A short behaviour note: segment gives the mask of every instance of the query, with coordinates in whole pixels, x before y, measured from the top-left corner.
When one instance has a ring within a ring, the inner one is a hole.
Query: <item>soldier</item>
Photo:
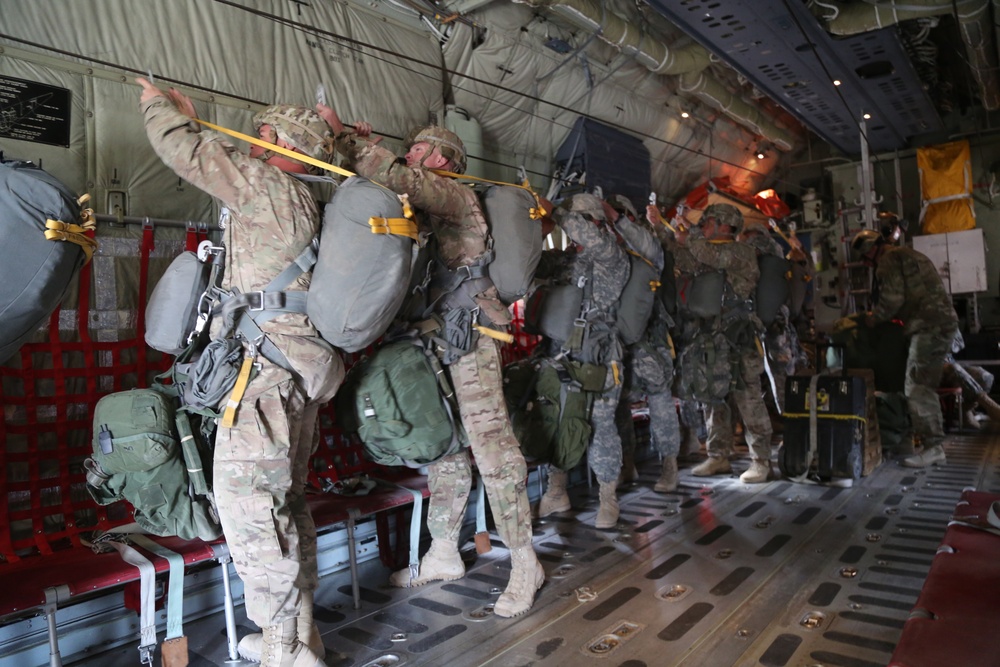
[[[616,488],[622,465],[622,445],[615,418],[622,388],[622,347],[617,333],[615,309],[629,275],[629,263],[625,251],[612,231],[605,226],[609,218],[617,217],[613,208],[592,194],[577,194],[554,212],[554,220],[579,247],[572,266],[572,278],[575,284],[583,286],[589,300],[582,348],[570,351],[569,356],[574,360],[590,364],[603,364],[607,369],[603,393],[595,399],[591,415],[593,431],[588,451],[588,462],[599,482],[600,504],[594,527],[602,529],[612,528],[618,523],[619,511]],[[539,504],[539,517],[570,509],[570,502],[566,490],[568,473],[550,466],[547,489]],[[551,349],[553,355],[566,353],[561,349]]]
[[[792,323],[788,304],[782,304],[773,321],[765,326],[764,345],[767,365],[766,370],[768,382],[779,415],[783,412],[785,380],[789,374],[794,374],[797,365],[806,363],[806,355],[799,342],[797,333]],[[744,227],[739,236],[739,241],[747,244],[754,248],[759,257],[765,254],[783,258],[785,254],[780,244],[770,235],[767,225],[759,220],[745,221]]]
[[[674,324],[661,298],[655,298],[652,315],[641,340],[629,346],[626,355],[629,374],[628,390],[622,403],[629,404],[632,392],[645,395],[649,412],[650,438],[662,458],[661,474],[654,486],[654,491],[664,493],[676,490],[678,483],[677,459],[680,448],[680,428],[677,411],[671,389],[673,381],[674,361],[669,329]],[[640,227],[634,207],[622,194],[611,197],[611,202],[619,216],[615,227],[627,241],[636,238],[633,250],[645,255],[645,259],[653,263],[658,272],[662,273],[664,264],[664,249],[648,227]],[[627,429],[623,442],[623,474],[626,482],[635,457],[628,449],[635,446],[634,438],[626,439],[631,432]],[[631,413],[624,427],[632,429]],[[640,243],[644,240],[643,231],[649,236],[650,243]]]
[[[223,529],[238,572],[245,584],[246,615],[264,630],[240,643],[241,652],[269,667],[310,667],[323,665],[324,646],[312,618],[313,592],[317,585],[316,532],[304,495],[309,457],[318,444],[318,409],[333,396],[345,376],[341,358],[320,338],[305,314],[287,312],[261,325],[262,332],[284,358],[255,357],[260,368],[239,403],[232,428],[219,426],[215,441],[214,492]],[[167,95],[144,79],[136,79],[143,87],[140,103],[150,144],[163,161],[181,177],[219,200],[231,212],[223,235],[227,253],[223,287],[246,294],[260,291],[293,262],[319,232],[321,219],[309,187],[289,174],[306,173],[305,165],[255,147],[247,157],[217,134],[197,132],[193,102],[173,89]],[[253,117],[260,138],[316,158],[325,156],[324,142],[330,134],[323,120],[309,108],[274,105]],[[303,274],[287,291],[306,291],[310,274]],[[244,347],[252,357],[254,347],[244,340]],[[226,338],[233,333],[212,329]]]
[[[944,362],[958,329],[957,316],[936,268],[926,256],[908,247],[892,247],[886,241],[884,235],[872,230],[863,230],[854,236],[851,246],[864,262],[875,269],[875,307],[865,318],[866,326],[871,326],[894,319],[903,320],[905,332],[910,338],[904,389],[914,433],[920,439],[923,449],[918,454],[902,459],[901,464],[908,467],[922,467],[945,461],[943,421],[940,404],[936,391],[940,383]]]
[[[759,276],[756,253],[751,246],[734,242],[734,235],[740,232],[743,224],[743,216],[737,208],[728,204],[713,204],[706,208],[700,220],[699,228],[692,230],[687,246],[695,260],[708,269],[725,271],[725,281],[722,316],[707,325],[725,332],[731,347],[730,356],[720,355],[717,363],[730,365],[735,376],[729,395],[739,411],[752,460],[749,468],[739,478],[746,483],[761,483],[767,481],[770,473],[770,445],[772,427],[760,393],[760,379],[764,369],[759,337],[762,326],[752,310],[751,302]],[[732,448],[734,430],[730,404],[723,398],[708,402],[708,459],[692,469],[694,476],[707,476],[731,472],[729,457]]]
[[[466,155],[460,138],[442,127],[424,127],[411,132],[404,161],[370,140],[371,126],[365,122],[356,123],[354,131],[345,128],[332,108],[316,105],[335,133],[338,151],[348,158],[357,173],[409,197],[409,201],[428,216],[439,264],[430,289],[440,291],[446,283],[452,288],[437,301],[437,313],[481,325],[504,331],[512,318],[482,269],[488,261],[488,225],[476,195],[470,188],[430,170],[464,171]],[[511,552],[512,570],[508,586],[494,606],[495,615],[512,618],[529,610],[544,579],[544,570],[533,551],[530,509],[526,488],[527,467],[511,426],[504,400],[498,339],[484,334],[474,335],[468,349],[445,351],[462,421],[489,497],[498,533]],[[456,580],[466,572],[457,545],[471,489],[472,473],[468,452],[464,449],[429,466],[428,482],[431,493],[427,524],[432,537],[431,547],[421,560],[418,575],[411,578],[408,568],[392,574],[390,584],[399,587],[419,586],[437,580]]]

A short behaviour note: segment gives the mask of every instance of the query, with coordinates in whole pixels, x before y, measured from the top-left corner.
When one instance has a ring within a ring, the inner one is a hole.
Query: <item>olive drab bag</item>
[[[692,341],[683,348],[679,358],[678,395],[684,399],[705,402],[723,399],[729,393],[733,377],[730,356],[730,343],[725,333],[719,332],[700,332]]]
[[[419,468],[460,450],[468,442],[454,403],[452,389],[439,361],[419,340],[406,338],[383,345],[351,368],[335,399],[338,424],[345,432],[357,434],[364,444],[364,453],[370,460],[383,465]]]
[[[147,388],[114,393],[101,398],[95,407],[91,457],[85,460],[87,490],[97,503],[105,506],[124,499],[133,505],[135,522],[145,531],[155,535],[208,540],[216,539],[223,534],[206,482],[204,462],[212,459],[209,453],[200,451],[186,413],[177,411],[174,398],[163,388]]]
[[[757,316],[765,326],[770,325],[778,314],[782,305],[788,301],[790,293],[790,281],[792,273],[792,263],[785,258],[769,254],[765,254],[758,257],[758,265],[760,275],[754,298],[754,303]]]
[[[504,371],[504,392],[514,431],[526,459],[550,463],[563,470],[569,470],[578,464],[586,452],[592,436],[590,418],[594,399],[604,388],[607,368],[602,365],[584,364],[570,360],[528,359],[508,365]]]
[[[318,253],[307,298],[306,313],[323,338],[348,353],[366,348],[385,332],[407,295],[416,238],[416,226],[404,217],[403,207],[395,193],[366,179],[356,176],[348,179],[337,188],[325,209]]]
[[[0,239],[0,307],[0,363],[4,362],[19,349],[51,314],[65,297],[71,283],[86,260],[86,254],[79,243],[47,239],[47,220],[75,224],[80,222],[81,209],[74,194],[56,178],[29,162],[1,160],[0,168]]]
[[[482,207],[488,223],[493,244],[494,257],[488,268],[488,274],[504,304],[509,305],[524,296],[528,291],[541,256],[543,244],[542,228],[538,220],[531,218],[531,211],[538,205],[530,192],[523,188],[509,185],[495,185],[488,188],[481,197]]]

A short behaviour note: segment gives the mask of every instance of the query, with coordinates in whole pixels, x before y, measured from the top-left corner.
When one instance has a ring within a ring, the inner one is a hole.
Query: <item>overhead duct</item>
[[[865,1],[845,4],[828,0],[817,0],[814,7],[826,24],[827,30],[832,34],[841,36],[852,35],[888,27],[906,20],[952,14],[956,12],[962,38],[965,45],[970,68],[978,86],[983,106],[988,110],[1000,109],[1000,61],[997,48],[999,35],[994,35],[988,0],[889,0],[875,4]],[[1000,5],[1000,0],[993,0],[994,10]]]
[[[597,33],[599,38],[634,58],[652,72],[662,75],[678,75],[698,82],[698,97],[719,109],[733,120],[768,140],[783,150],[792,150],[793,136],[764,117],[753,105],[733,94],[706,71],[712,60],[709,51],[695,42],[676,49],[641,32],[637,27],[605,9],[602,4],[593,0],[512,0],[516,3],[528,5],[535,8],[544,7],[561,17],[584,29]]]

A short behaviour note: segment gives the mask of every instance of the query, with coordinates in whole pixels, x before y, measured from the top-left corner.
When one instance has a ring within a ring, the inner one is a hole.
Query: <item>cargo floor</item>
[[[598,665],[629,667],[678,665],[716,667],[732,665],[877,667],[886,665],[925,578],[953,508],[964,487],[1000,493],[998,433],[962,433],[949,438],[947,464],[916,471],[888,461],[851,489],[799,484],[781,480],[748,487],[734,475],[695,479],[684,466],[679,491],[664,495],[651,491],[660,467],[654,458],[641,465],[638,483],[621,492],[621,522],[616,530],[592,529],[598,490],[582,484],[573,489],[573,511],[535,523],[534,544],[548,576],[529,614],[508,620],[492,616],[491,605],[507,583],[509,554],[493,533],[493,551],[477,558],[468,542],[467,576],[459,581],[401,590],[387,587],[387,572],[377,559],[362,564],[362,609],[353,610],[348,573],[324,577],[316,594],[318,622],[329,649],[328,665],[377,666],[404,665],[459,666]],[[193,667],[228,663],[222,613],[186,624]],[[75,664],[135,665],[134,646],[105,652]],[[238,606],[239,635],[253,631]]]

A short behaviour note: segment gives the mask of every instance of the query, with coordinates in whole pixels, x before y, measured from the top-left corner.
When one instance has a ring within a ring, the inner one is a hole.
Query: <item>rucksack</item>
[[[0,164],[0,234],[4,242],[0,245],[0,326],[0,363],[4,362],[20,348],[61,303],[72,281],[87,257],[79,244],[68,242],[55,242],[46,238],[47,219],[79,225],[81,210],[74,194],[56,178],[29,162],[2,160]]]
[[[725,290],[725,273],[721,271],[709,271],[695,275],[682,274],[676,282],[677,306],[679,310],[684,311],[696,317],[709,318],[717,317],[722,314],[723,297]]]
[[[584,297],[584,289],[573,285],[545,285],[536,289],[526,300],[524,315],[524,332],[533,335],[542,335],[560,344],[565,343],[571,336],[576,321],[580,318],[582,304]]]
[[[569,470],[576,466],[587,451],[592,433],[590,419],[594,398],[605,387],[606,367],[567,360],[527,359],[507,366],[504,371],[504,392],[514,431],[526,459],[550,463],[563,470]]]
[[[725,333],[702,331],[682,349],[679,359],[679,371],[677,383],[677,393],[682,399],[706,402],[724,399],[730,390],[732,381],[732,370],[730,356],[730,343]]]
[[[770,254],[763,254],[758,257],[759,277],[755,292],[754,303],[757,316],[765,326],[770,325],[778,314],[782,305],[787,303],[790,293],[790,282],[792,267],[792,263],[785,258]]]
[[[210,541],[222,536],[222,530],[205,481],[211,477],[202,472],[211,456],[200,450],[186,413],[177,411],[174,398],[163,388],[146,388],[114,393],[102,397],[95,407],[91,457],[84,462],[87,473],[87,490],[98,504],[105,506],[124,499],[133,505],[135,522],[145,531],[152,534]]]
[[[337,420],[344,432],[357,434],[364,444],[365,455],[371,460],[382,465],[419,468],[460,450],[468,442],[454,403],[454,395],[440,362],[419,340],[406,338],[385,344],[352,367],[336,396]]]
[[[541,256],[543,241],[541,223],[531,217],[531,211],[538,205],[531,193],[524,188],[507,185],[495,185],[488,188],[481,196],[482,208],[488,222],[493,243],[494,257],[488,268],[489,276],[497,290],[502,303],[508,305],[523,297],[528,291]]]

